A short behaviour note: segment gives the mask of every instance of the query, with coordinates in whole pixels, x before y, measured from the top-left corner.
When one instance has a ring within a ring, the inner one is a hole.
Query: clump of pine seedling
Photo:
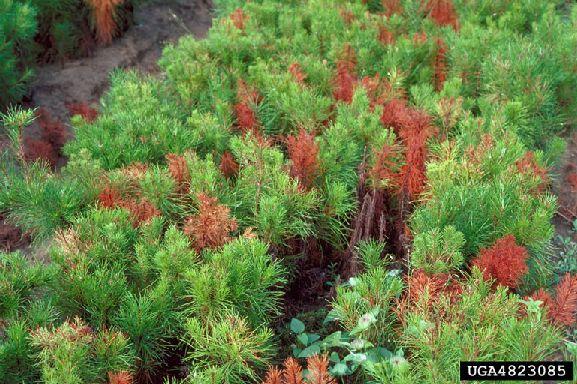
[[[560,2],[457,2],[452,0],[337,2],[310,0],[299,2],[218,0],[219,17],[205,40],[184,39],[166,47],[160,64],[165,75],[155,79],[132,72],[115,72],[98,113],[85,106],[74,106],[74,137],[61,148],[54,124],[48,124],[46,137],[69,161],[58,173],[43,160],[27,161],[22,132],[35,113],[15,109],[2,118],[13,143],[0,172],[0,212],[36,238],[53,238],[44,269],[12,254],[0,263],[1,287],[0,380],[93,383],[159,382],[212,383],[430,383],[459,381],[459,360],[548,360],[569,351],[564,342],[567,329],[573,326],[577,306],[575,276],[553,276],[549,253],[556,203],[550,192],[549,171],[563,148],[555,134],[562,131],[576,107],[574,63],[568,60],[577,40],[575,11],[562,15]],[[295,348],[287,348],[284,322],[295,313],[326,306],[328,317],[296,333]]]
[[[302,384],[307,383],[330,384],[335,384],[336,382],[334,378],[332,378],[328,371],[328,357],[316,355],[311,357],[307,358],[307,372],[306,379],[303,375],[302,367],[300,365],[294,358],[287,358],[284,363],[282,370],[276,368],[272,368],[267,372],[266,377],[262,384]]]

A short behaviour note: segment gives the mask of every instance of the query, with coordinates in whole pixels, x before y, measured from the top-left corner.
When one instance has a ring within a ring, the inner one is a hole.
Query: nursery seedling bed
[[[53,120],[62,122],[69,134],[70,105],[80,103],[97,108],[99,98],[108,89],[110,72],[116,70],[135,69],[144,74],[156,75],[159,71],[157,63],[165,44],[177,41],[180,36],[191,34],[198,38],[203,38],[211,25],[212,17],[212,0],[180,0],[158,1],[153,0],[136,7],[134,14],[134,23],[128,31],[110,45],[96,48],[92,55],[77,59],[42,65],[35,69],[35,79],[31,85],[29,95],[25,98],[24,105],[31,108],[40,107],[46,111]],[[17,227],[6,222],[0,216],[0,249],[11,250],[22,249],[30,244],[30,236],[21,232]],[[26,128],[25,136],[34,139],[41,137],[37,122]],[[65,163],[66,159],[59,154],[56,163],[59,168]],[[0,150],[4,150],[5,142],[0,142]]]
[[[41,381],[61,384],[74,374],[78,383],[141,384],[168,382],[182,384],[272,384],[459,383],[459,361],[577,361],[577,288],[576,243],[563,255],[552,256],[554,231],[567,238],[574,237],[577,181],[577,141],[564,142],[577,111],[575,62],[566,55],[577,47],[577,6],[548,0],[495,2],[444,0],[297,0],[215,0],[218,17],[203,40],[201,32],[165,46],[159,61],[155,43],[120,40],[93,57],[61,65],[55,83],[41,75],[31,101],[35,106],[52,91],[60,93],[52,109],[41,109],[26,138],[19,133],[33,120],[34,112],[16,109],[1,118],[12,139],[7,156],[17,167],[2,167],[0,205],[8,217],[38,239],[52,240],[48,258],[0,253],[0,325],[0,371],[14,382]],[[92,76],[90,64],[112,71],[108,85],[99,72],[77,89],[59,88],[68,78]],[[158,24],[191,31],[165,10]],[[40,157],[22,150],[26,140]],[[137,50],[126,55],[124,42]],[[170,39],[158,31],[154,41]],[[75,113],[65,127],[72,102]],[[61,356],[77,356],[73,363]]]

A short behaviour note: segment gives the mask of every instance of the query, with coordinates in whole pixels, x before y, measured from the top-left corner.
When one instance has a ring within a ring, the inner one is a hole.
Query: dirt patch
[[[5,252],[9,252],[17,250],[25,247],[30,244],[30,235],[22,233],[20,229],[10,224],[6,223],[4,216],[0,214],[0,251]]]
[[[554,177],[552,191],[557,197],[559,206],[558,211],[553,221],[556,228],[556,234],[563,236],[573,236],[572,223],[577,217],[577,132],[567,139],[567,148],[560,164],[554,171]]]
[[[552,191],[558,200],[558,209],[553,221],[555,228],[555,236],[553,240],[553,244],[552,261],[558,279],[566,273],[575,273],[577,265],[575,258],[577,251],[577,232],[573,223],[577,218],[577,132],[566,138],[567,147],[566,151],[558,165],[552,172],[553,176]]]
[[[96,103],[108,86],[109,73],[118,68],[134,68],[144,73],[157,73],[159,69],[157,63],[165,43],[177,41],[179,37],[191,34],[199,38],[204,37],[211,25],[212,13],[211,15],[212,4],[210,0],[171,0],[159,2],[153,2],[136,8],[134,12],[134,25],[121,37],[108,46],[97,49],[92,56],[57,64],[44,65],[36,70],[36,78],[31,87],[29,102],[31,106],[44,107],[52,116],[65,122],[69,120],[68,104],[83,102]]]

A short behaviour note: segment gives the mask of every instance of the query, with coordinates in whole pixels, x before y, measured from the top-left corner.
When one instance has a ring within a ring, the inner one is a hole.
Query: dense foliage
[[[61,148],[70,160],[60,173],[52,173],[46,160],[26,158],[19,133],[32,117],[30,111],[12,110],[2,118],[12,140],[12,151],[5,154],[0,175],[0,210],[14,223],[50,242],[49,259],[43,266],[16,253],[0,255],[0,381],[60,383],[248,383],[432,383],[459,382],[459,360],[550,360],[577,350],[565,332],[576,324],[577,275],[554,276],[549,255],[556,201],[549,191],[549,170],[564,148],[557,135],[570,127],[577,112],[575,59],[571,55],[577,48],[577,8],[560,1],[432,1],[219,0],[219,15],[205,41],[186,37],[166,48],[160,63],[165,74],[157,79],[130,72],[115,72],[98,116],[85,111],[73,119],[75,137]],[[290,318],[300,312],[306,323]]]

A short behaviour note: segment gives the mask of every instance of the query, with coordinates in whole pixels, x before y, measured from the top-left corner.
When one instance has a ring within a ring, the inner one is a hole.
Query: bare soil
[[[0,251],[9,251],[14,249],[18,249],[30,243],[30,236],[22,233],[20,229],[5,222],[4,216],[0,214]]]
[[[553,220],[555,227],[555,236],[553,244],[558,249],[562,248],[559,237],[568,238],[577,243],[577,233],[573,227],[573,223],[577,218],[577,131],[566,138],[567,147],[559,166],[553,170],[552,192],[558,198],[558,210]],[[555,263],[561,256],[558,252],[554,252]]]
[[[577,132],[567,139],[567,148],[559,167],[553,171],[555,175],[553,182],[552,191],[558,198],[559,209],[554,221],[557,234],[564,236],[568,236],[572,234],[572,222],[577,216]]]
[[[70,61],[42,66],[36,70],[36,78],[31,87],[30,102],[35,106],[46,108],[53,117],[66,121],[68,117],[67,104],[83,102],[96,103],[108,87],[109,72],[119,68],[133,68],[145,73],[158,73],[157,62],[166,43],[177,41],[183,35],[192,35],[203,39],[211,25],[212,14],[211,13],[212,5],[210,0],[169,0],[154,2],[137,7],[134,12],[134,25],[120,38],[115,40],[111,45],[97,49],[92,56]]]

